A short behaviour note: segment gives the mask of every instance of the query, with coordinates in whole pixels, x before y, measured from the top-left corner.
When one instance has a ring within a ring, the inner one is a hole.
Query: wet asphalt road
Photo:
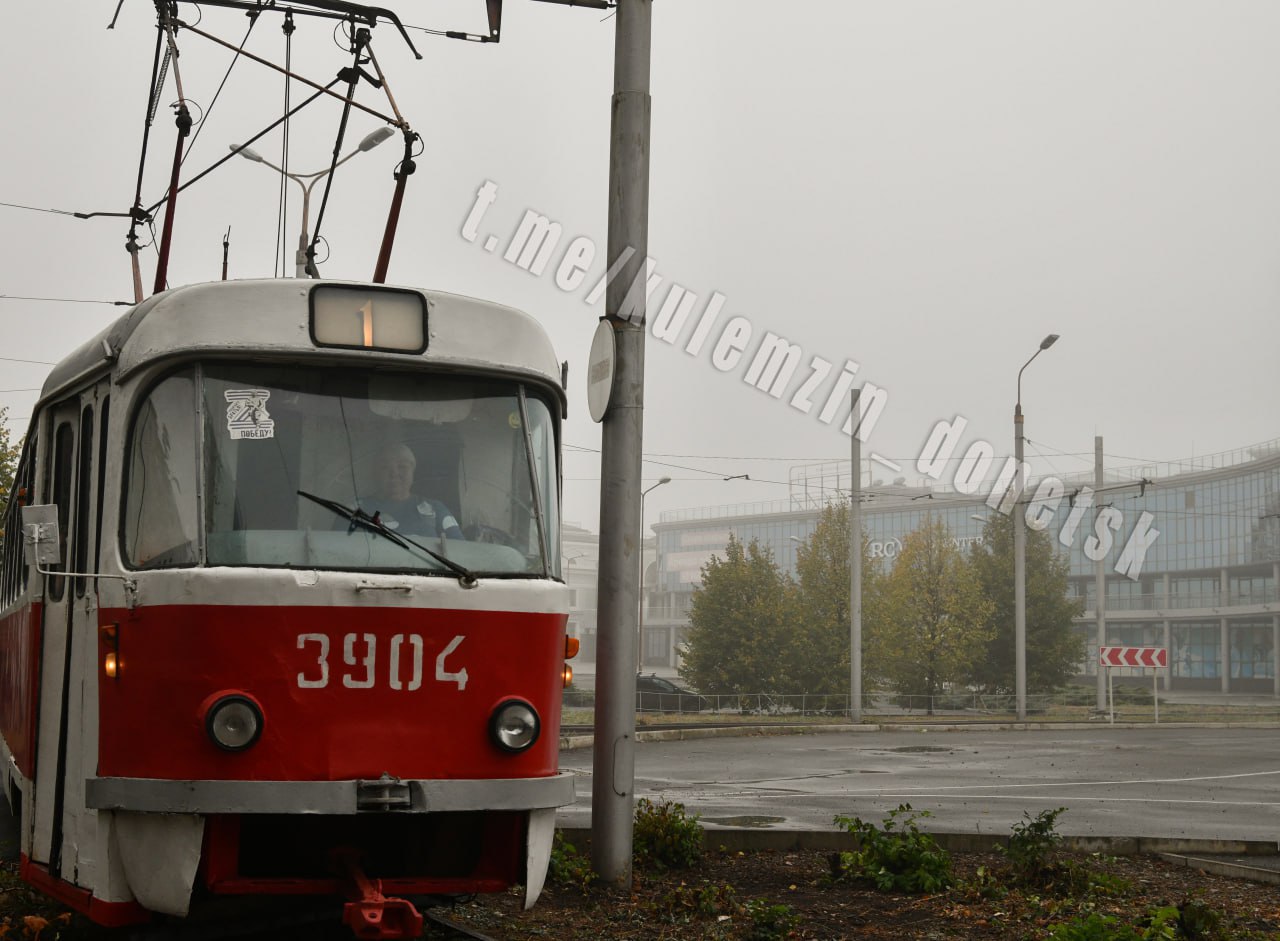
[[[836,813],[878,822],[902,802],[935,815],[922,828],[942,832],[1007,833],[1025,814],[1066,806],[1056,829],[1066,835],[1130,836],[1266,840],[1280,840],[1280,730],[1232,728],[1101,728],[1080,730],[1014,731],[994,730],[861,732],[714,738],[690,741],[639,743],[636,755],[636,796],[681,802],[705,824],[829,830]],[[590,826],[592,750],[587,748],[562,752],[561,767],[579,774],[576,804],[561,811],[557,821],[563,826]]]

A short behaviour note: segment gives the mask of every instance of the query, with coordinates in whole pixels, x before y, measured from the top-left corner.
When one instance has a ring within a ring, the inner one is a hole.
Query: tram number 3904
[[[385,679],[391,690],[418,690],[423,684],[424,639],[418,634],[397,634],[391,637],[386,655],[388,664]],[[352,689],[371,689],[378,683],[378,644],[376,635],[369,633],[347,633],[341,639],[342,659],[345,669],[341,678],[342,686]],[[304,633],[297,636],[297,648],[315,654],[315,664],[297,675],[297,686],[303,689],[320,689],[329,686],[331,638],[326,634]],[[446,662],[464,640],[464,635],[456,635],[435,658],[435,680],[456,683],[459,692],[465,689],[468,677],[466,669],[450,670]]]

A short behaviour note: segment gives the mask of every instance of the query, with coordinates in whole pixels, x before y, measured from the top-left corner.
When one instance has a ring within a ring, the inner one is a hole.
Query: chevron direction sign
[[[1099,665],[1111,667],[1167,668],[1167,649],[1154,647],[1135,647],[1101,646],[1099,652]]]

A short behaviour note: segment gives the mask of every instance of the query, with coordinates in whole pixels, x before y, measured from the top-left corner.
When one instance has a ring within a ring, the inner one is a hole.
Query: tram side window
[[[21,544],[20,528],[15,522],[18,515],[17,496],[18,486],[15,482],[3,520],[3,554],[0,565],[2,565],[3,583],[0,593],[0,607],[7,607],[14,599],[17,593],[17,546]]]
[[[197,487],[196,423],[197,405],[194,371],[189,369],[169,376],[155,386],[135,414],[131,432],[123,527],[124,555],[130,564],[141,569],[198,564],[199,558],[196,491]]]
[[[528,399],[525,404],[529,417],[529,437],[533,460],[533,470],[541,500],[546,539],[550,555],[548,565],[552,574],[560,575],[559,491],[560,487],[559,472],[556,456],[555,424],[547,404],[540,399]]]
[[[10,493],[6,495],[8,500],[0,533],[3,537],[3,554],[0,562],[2,566],[3,582],[0,592],[0,607],[7,607],[17,595],[18,577],[17,555],[21,548],[19,497],[21,468],[15,477]]]
[[[74,572],[83,573],[87,570],[88,555],[89,514],[91,494],[90,472],[93,455],[93,408],[87,405],[82,412],[81,419],[80,438],[79,483],[77,495],[75,555]],[[86,578],[78,575],[75,579],[75,593],[78,598],[84,596]]]
[[[108,451],[107,444],[109,439],[107,433],[110,408],[110,396],[104,396],[101,403],[99,422],[99,443],[97,485],[97,498],[94,555],[92,571],[99,572],[101,549],[103,538],[102,524],[105,501],[105,476]]]
[[[25,447],[14,477],[3,521],[3,582],[0,606],[7,607],[18,598],[26,584],[26,569],[21,531],[21,506],[31,501],[24,494],[29,494],[34,438]]]
[[[59,524],[60,563],[49,568],[56,570],[65,569],[70,518],[70,503],[74,466],[75,442],[71,422],[61,422],[55,432],[54,443],[52,491]],[[59,575],[50,577],[49,588],[50,598],[55,601],[62,599],[66,577]]]

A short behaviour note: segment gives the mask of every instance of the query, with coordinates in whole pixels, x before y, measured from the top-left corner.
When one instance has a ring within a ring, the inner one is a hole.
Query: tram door
[[[104,383],[51,407],[41,465],[42,501],[57,505],[62,560],[44,580],[35,799],[32,814],[31,860],[47,866],[51,875],[74,883],[88,880],[97,842],[97,817],[85,809],[84,781],[96,771],[97,733],[97,600],[95,580],[74,573],[92,573],[98,564],[97,539],[101,515],[98,511],[108,384]]]

